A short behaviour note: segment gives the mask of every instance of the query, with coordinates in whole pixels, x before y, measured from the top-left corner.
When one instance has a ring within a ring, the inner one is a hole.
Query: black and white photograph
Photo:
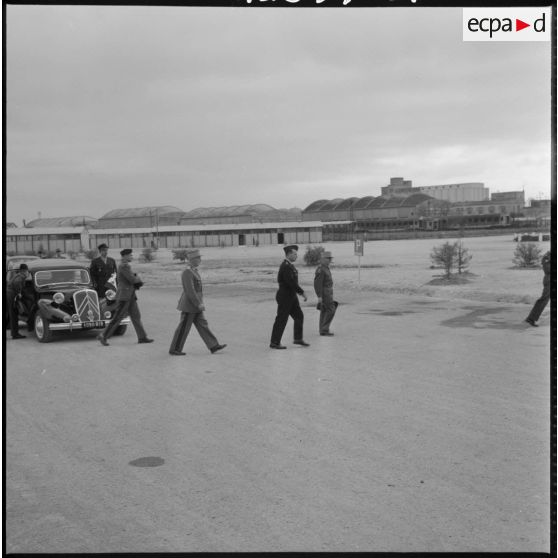
[[[4,437],[4,550],[6,554],[359,552],[390,553],[556,553],[555,494],[556,206],[556,2],[493,4],[489,7],[423,1],[293,0],[237,0],[229,2],[95,3],[4,3]]]

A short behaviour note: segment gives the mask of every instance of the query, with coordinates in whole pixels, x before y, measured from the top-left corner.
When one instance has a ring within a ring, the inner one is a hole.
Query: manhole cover
[[[129,466],[130,465],[137,467],[155,467],[163,465],[165,460],[159,457],[148,456],[150,457],[142,457],[129,462]]]

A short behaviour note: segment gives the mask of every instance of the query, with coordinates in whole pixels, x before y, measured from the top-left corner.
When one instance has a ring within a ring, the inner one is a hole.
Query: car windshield
[[[58,270],[54,269],[54,270],[43,270],[35,272],[35,282],[38,287],[55,284],[69,283],[74,284],[89,284],[90,280],[88,271],[85,269],[62,269]]]

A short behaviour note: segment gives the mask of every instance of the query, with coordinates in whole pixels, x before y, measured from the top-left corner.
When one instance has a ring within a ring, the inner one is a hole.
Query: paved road
[[[267,348],[275,309],[269,292],[225,291],[223,286],[210,286],[206,294],[207,318],[220,341],[230,344],[224,352],[210,355],[194,330],[186,345],[187,357],[169,357],[168,347],[177,319],[175,290],[141,289],[140,304],[147,330],[157,341],[151,345],[138,345],[133,330],[102,348],[90,333],[43,345],[31,338],[6,343],[6,550],[12,552],[334,551],[549,551],[549,337],[548,314],[537,330],[521,323],[526,305],[486,307],[463,301],[373,295],[347,297],[340,306],[333,339],[316,336],[317,311],[305,306],[307,349],[291,345],[291,323],[285,333],[286,352]]]

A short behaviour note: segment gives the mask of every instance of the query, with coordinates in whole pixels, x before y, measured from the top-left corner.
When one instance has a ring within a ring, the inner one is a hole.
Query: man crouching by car
[[[111,337],[123,318],[129,315],[136,332],[138,339],[138,343],[152,343],[153,339],[148,338],[141,321],[141,317],[137,301],[136,290],[140,288],[143,284],[140,278],[131,269],[130,263],[133,259],[132,253],[132,249],[123,249],[120,253],[122,258],[117,271],[117,290],[115,299],[117,303],[117,306],[109,324],[106,327],[97,337],[101,344],[105,346],[109,345],[107,340]]]

